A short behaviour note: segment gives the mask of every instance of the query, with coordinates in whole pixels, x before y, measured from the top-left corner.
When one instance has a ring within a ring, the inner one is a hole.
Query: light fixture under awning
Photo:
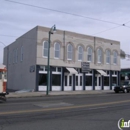
[[[71,74],[78,74],[78,72],[73,68],[67,68],[66,66],[66,68],[70,73]]]
[[[101,75],[106,76],[108,74],[102,70],[97,70]]]

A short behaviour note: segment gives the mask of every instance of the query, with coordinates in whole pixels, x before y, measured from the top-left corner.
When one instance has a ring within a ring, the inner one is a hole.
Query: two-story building
[[[50,85],[49,87],[50,91],[67,91],[90,90],[107,90],[112,89],[112,83],[119,84],[120,74],[120,42],[112,40],[80,34],[73,32],[65,31],[61,30],[57,30],[54,34],[51,35],[50,56]],[[7,79],[8,77],[8,85],[7,83],[9,89],[17,90],[24,89],[33,89],[36,91],[46,91],[47,87],[47,71],[48,49],[48,33],[51,29],[45,27],[37,26],[23,35],[16,39],[16,41],[4,48],[4,59],[3,63],[7,66],[8,74]],[[81,62],[90,62],[90,72],[82,73],[81,66]]]

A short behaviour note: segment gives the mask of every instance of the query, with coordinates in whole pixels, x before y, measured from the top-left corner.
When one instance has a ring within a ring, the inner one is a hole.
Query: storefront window
[[[39,74],[39,85],[41,85],[46,86],[47,84],[47,74]]]
[[[61,86],[61,75],[59,75],[53,74],[52,77],[52,86]]]
[[[104,86],[109,86],[109,77],[104,77]]]
[[[117,84],[117,77],[112,77],[112,82],[113,84]]]
[[[86,81],[85,86],[92,86],[92,76],[86,76]]]

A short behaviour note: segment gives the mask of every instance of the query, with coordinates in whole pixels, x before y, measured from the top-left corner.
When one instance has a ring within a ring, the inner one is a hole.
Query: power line
[[[114,27],[104,30],[105,31],[102,31],[98,32],[94,34],[90,34],[93,35],[95,35],[108,31],[122,26],[122,25]]]
[[[5,47],[6,45],[4,43],[0,41],[0,43],[4,45]]]
[[[119,25],[123,25],[121,24],[109,21],[99,19],[85,16],[73,13],[66,12],[58,10],[47,8],[39,6],[28,4],[14,1],[10,0],[5,0],[5,1],[14,3],[28,6],[42,9],[53,11],[55,12],[67,14],[75,16],[89,19],[98,21],[112,24]]]

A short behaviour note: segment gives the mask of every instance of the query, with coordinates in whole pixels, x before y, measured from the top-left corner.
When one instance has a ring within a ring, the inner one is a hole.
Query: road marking
[[[37,112],[47,112],[51,111],[64,110],[72,109],[81,108],[86,108],[100,106],[110,105],[124,103],[129,103],[130,101],[130,100],[122,100],[124,101],[119,101],[115,102],[117,101],[113,102],[102,103],[94,104],[88,104],[84,105],[72,106],[65,107],[55,108],[39,109],[31,110],[26,110],[16,111],[4,112],[0,112],[0,115],[3,115],[16,114],[30,113]]]

